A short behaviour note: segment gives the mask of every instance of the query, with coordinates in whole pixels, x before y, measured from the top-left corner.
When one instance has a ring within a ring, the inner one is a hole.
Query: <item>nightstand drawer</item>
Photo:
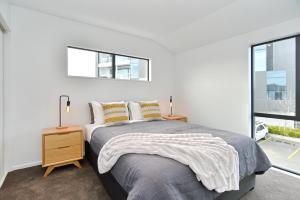
[[[56,163],[63,162],[70,160],[81,159],[82,157],[82,145],[76,145],[74,146],[67,146],[54,149],[49,149],[45,151],[45,161],[44,165]]]
[[[82,143],[82,139],[81,132],[73,132],[69,133],[59,134],[54,134],[45,136],[45,149],[52,149],[69,146],[75,145],[79,145]]]

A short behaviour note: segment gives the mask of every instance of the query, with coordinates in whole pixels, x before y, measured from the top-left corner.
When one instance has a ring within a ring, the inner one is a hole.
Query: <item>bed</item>
[[[158,121],[138,122],[114,126],[103,127],[101,126],[92,128],[87,131],[86,156],[101,180],[106,190],[113,200],[126,199],[134,200],[139,199],[158,199],[202,199],[209,200],[213,199],[224,200],[229,200],[239,199],[246,193],[254,188],[255,184],[255,178],[257,174],[262,174],[270,168],[271,164],[266,155],[253,139],[242,135],[220,130],[210,128],[194,124],[185,123],[180,121],[172,121],[162,120]],[[224,140],[235,148],[239,155],[240,190],[236,191],[228,191],[223,193],[219,193],[206,189],[196,178],[194,173],[189,167],[174,160],[156,155],[132,154],[127,154],[121,157],[109,173],[99,174],[97,164],[98,155],[104,144],[112,138],[121,134],[128,133],[209,133]]]

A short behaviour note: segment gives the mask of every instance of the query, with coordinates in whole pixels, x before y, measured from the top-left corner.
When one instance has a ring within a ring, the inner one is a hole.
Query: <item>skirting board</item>
[[[42,161],[36,161],[34,162],[26,163],[18,165],[16,165],[12,166],[10,170],[9,171],[9,172],[17,170],[31,167],[41,165],[42,163]]]
[[[35,161],[37,162],[23,163],[25,164],[16,165],[12,166],[10,170],[8,171],[11,172],[17,170],[31,167],[41,165],[42,162],[40,161]],[[0,188],[1,188],[4,182],[4,181],[8,174],[8,172],[4,172],[4,174],[2,178],[1,176],[0,183]]]
[[[0,188],[1,188],[8,173],[9,172],[4,172],[4,173],[0,180]]]
[[[285,171],[284,170],[273,167],[271,169],[273,170],[284,174],[287,175],[300,179],[300,176],[297,175],[289,172]]]

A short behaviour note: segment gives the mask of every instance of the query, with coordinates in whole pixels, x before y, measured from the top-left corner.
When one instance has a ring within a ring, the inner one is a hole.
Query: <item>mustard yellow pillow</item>
[[[113,124],[117,123],[128,122],[129,121],[129,117],[127,105],[126,103],[102,103],[102,105],[104,116],[104,123],[107,124]]]
[[[155,101],[151,102],[139,102],[140,104],[142,115],[145,120],[154,120],[161,119],[161,114],[160,110],[159,103]]]

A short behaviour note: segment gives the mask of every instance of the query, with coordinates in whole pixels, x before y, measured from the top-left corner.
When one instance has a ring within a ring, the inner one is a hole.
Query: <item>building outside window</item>
[[[267,96],[268,100],[287,100],[287,93],[286,76],[286,72],[284,71],[269,71],[266,73],[267,77]]]
[[[98,67],[99,73],[99,77],[104,78],[112,78],[113,71],[112,70],[112,65],[113,67],[112,60],[112,55],[110,54],[100,53],[98,54],[99,60]]]
[[[300,96],[300,35],[295,36],[251,46],[252,58],[252,117],[252,137],[257,141],[259,145],[266,153],[275,167],[282,168],[294,173],[300,174]]]

